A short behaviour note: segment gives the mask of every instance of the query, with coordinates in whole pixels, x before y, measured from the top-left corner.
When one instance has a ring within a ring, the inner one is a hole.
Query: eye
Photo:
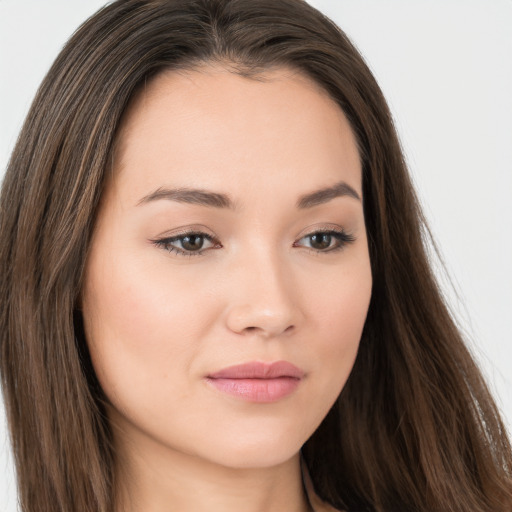
[[[330,230],[326,231],[319,231],[306,235],[294,243],[294,247],[301,246],[307,247],[317,252],[329,252],[338,250],[344,248],[346,245],[355,241],[355,237],[346,233],[342,230],[338,231],[334,230]]]
[[[190,256],[195,255],[201,255],[206,250],[212,248],[220,247],[220,244],[213,239],[210,235],[200,232],[189,232],[178,235],[155,240],[151,240],[157,247],[161,247],[169,252],[175,252],[180,255],[186,255]]]

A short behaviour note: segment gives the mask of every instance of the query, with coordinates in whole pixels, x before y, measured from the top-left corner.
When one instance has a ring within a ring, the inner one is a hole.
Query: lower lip
[[[300,383],[300,379],[291,377],[278,377],[280,378],[259,379],[243,378],[239,379],[221,378],[206,378],[207,382],[219,390],[229,395],[235,396],[248,401],[263,403],[269,403],[277,401],[293,393]]]

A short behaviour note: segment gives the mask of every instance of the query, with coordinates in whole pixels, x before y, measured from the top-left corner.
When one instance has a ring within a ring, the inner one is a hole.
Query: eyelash
[[[151,241],[154,245],[171,253],[175,252],[177,255],[190,257],[203,255],[204,252],[212,248],[218,248],[223,247],[214,238],[206,233],[197,231],[190,231],[175,236],[152,240]],[[353,243],[357,238],[343,230],[328,229],[330,230],[320,230],[312,232],[300,238],[299,241],[306,238],[310,238],[316,235],[326,235],[336,239],[336,246],[324,250],[309,248],[312,251],[317,254],[337,252],[345,248],[345,246]],[[200,237],[214,244],[213,247],[196,251],[188,251],[174,246],[171,244],[193,236]],[[292,247],[300,247],[295,241]]]
[[[348,245],[355,242],[356,238],[352,234],[347,233],[343,230],[327,229],[329,230],[320,230],[312,232],[300,238],[299,241],[306,238],[310,238],[316,235],[324,235],[334,238],[336,242],[336,245],[325,250],[310,248],[313,252],[319,254],[326,253],[330,253],[339,251],[343,249]],[[293,247],[301,247],[294,242]]]
[[[161,238],[163,239],[150,240],[154,245],[167,251],[170,253],[174,252],[181,256],[189,256],[189,257],[202,255],[207,249],[195,251],[189,251],[175,247],[171,244],[189,237],[195,236],[200,237],[214,244],[213,248],[218,248],[222,246],[211,236],[203,232],[195,231],[190,231],[171,237]]]

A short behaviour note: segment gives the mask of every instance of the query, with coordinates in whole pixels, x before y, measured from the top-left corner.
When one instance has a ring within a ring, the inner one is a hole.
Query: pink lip
[[[222,392],[233,395],[248,401],[265,403],[274,402],[292,393],[298,386],[304,375],[303,371],[291,363],[284,361],[278,361],[273,363],[255,362],[232,366],[211,374],[206,377],[207,382]]]

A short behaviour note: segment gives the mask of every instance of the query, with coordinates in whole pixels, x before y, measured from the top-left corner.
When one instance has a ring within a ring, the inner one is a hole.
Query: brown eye
[[[305,247],[317,252],[327,253],[342,249],[347,245],[355,241],[355,237],[342,231],[329,230],[331,231],[320,231],[312,233],[302,238],[293,244],[296,247]]]
[[[164,249],[169,252],[173,252],[179,255],[184,255],[188,256],[197,255],[202,255],[206,250],[216,248],[222,247],[220,243],[211,236],[205,233],[200,232],[196,233],[191,233],[193,232],[152,241],[156,246]]]
[[[196,234],[191,234],[193,235],[188,235],[181,238],[181,245],[184,250],[191,251],[197,251],[203,248],[204,242],[204,236]]]
[[[332,238],[331,234],[327,233],[319,233],[310,236],[310,246],[314,249],[319,250],[323,250],[327,249],[331,246]]]

